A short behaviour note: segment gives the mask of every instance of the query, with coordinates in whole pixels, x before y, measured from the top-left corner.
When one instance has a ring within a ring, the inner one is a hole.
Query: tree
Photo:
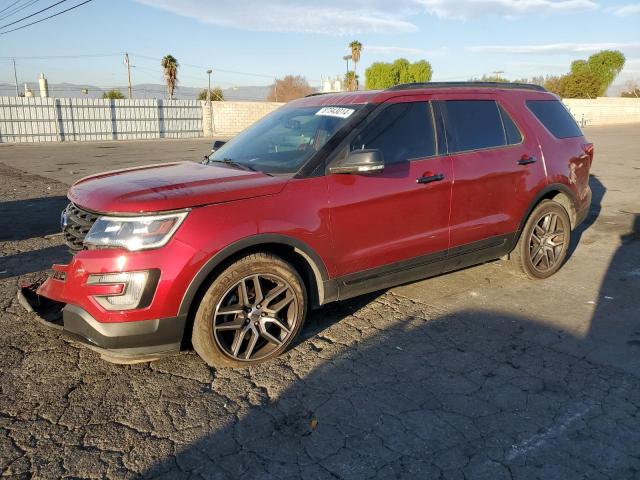
[[[563,98],[595,98],[600,95],[601,81],[595,74],[588,69],[581,69],[576,72],[561,76],[559,82],[559,95]]]
[[[344,83],[345,87],[348,91],[357,91],[358,89],[358,77],[355,72],[356,71],[348,71],[345,75],[344,79]]]
[[[309,95],[315,91],[303,76],[288,75],[281,79],[276,79],[275,83],[272,85],[271,90],[268,96],[268,101],[282,102],[286,102]]]
[[[210,97],[212,101],[223,101],[224,97],[223,93],[220,87],[215,87],[210,90]],[[203,89],[198,95],[197,99],[203,101],[207,101],[207,89]]]
[[[169,99],[173,99],[174,92],[178,82],[178,72],[179,64],[176,58],[171,55],[166,55],[161,61],[161,65],[164,71],[164,76],[168,91]]]
[[[360,60],[361,52],[363,48],[362,44],[359,41],[355,40],[348,45],[351,50],[351,54],[354,65],[354,74],[357,78],[357,65]]]
[[[393,63],[377,62],[373,63],[365,72],[365,85],[367,89],[384,89],[402,83],[408,83],[429,82],[432,77],[432,68],[429,62],[423,60],[413,63],[403,58],[395,60]]]
[[[626,58],[622,52],[615,50],[604,50],[590,56],[586,62],[588,66],[588,70],[598,79],[600,86],[597,96],[602,96],[613,82],[624,66]]]
[[[562,77],[558,76],[548,76],[545,80],[543,85],[546,90],[557,95],[561,96],[561,88],[562,90],[561,81]]]
[[[488,75],[484,74],[481,78],[473,78],[469,81],[493,82],[498,83],[512,83],[507,79],[498,75]],[[516,82],[520,81],[521,80],[516,80]],[[525,80],[526,82],[526,79],[522,79]]]
[[[102,98],[105,99],[125,99],[124,95],[120,90],[116,89],[111,89],[111,90],[104,92],[103,93]]]
[[[625,88],[621,93],[621,97],[630,98],[640,98],[640,85],[636,80],[631,80],[626,83]]]

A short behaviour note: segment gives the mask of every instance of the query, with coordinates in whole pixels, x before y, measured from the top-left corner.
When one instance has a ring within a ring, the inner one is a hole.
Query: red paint
[[[533,91],[444,88],[434,89],[372,92],[310,97],[289,104],[299,106],[418,101],[452,99],[489,98],[498,100],[519,126],[525,139],[520,145],[421,159],[385,167],[383,172],[366,175],[329,175],[298,179],[239,170],[224,166],[207,166],[186,162],[145,167],[97,175],[80,180],[69,191],[68,198],[82,208],[96,212],[129,214],[193,208],[168,245],[156,250],[130,252],[120,249],[84,250],[76,254],[69,265],[53,267],[66,274],[66,281],[50,279],[40,288],[40,293],[56,300],[80,306],[101,322],[137,321],[175,316],[188,286],[201,267],[216,253],[238,240],[261,233],[277,233],[302,241],[318,255],[331,278],[362,271],[515,231],[540,190],[550,183],[564,184],[574,192],[579,210],[587,207],[589,170],[593,155],[593,146],[582,137],[559,140],[550,135],[525,106],[526,99],[551,99],[551,94]],[[86,285],[89,274],[152,269],[160,269],[161,273],[153,301],[147,308],[122,312],[106,311],[90,298],[96,287]],[[424,184],[416,183],[418,178],[442,173],[443,181]],[[529,156],[538,158],[537,163],[521,166],[516,161]]]

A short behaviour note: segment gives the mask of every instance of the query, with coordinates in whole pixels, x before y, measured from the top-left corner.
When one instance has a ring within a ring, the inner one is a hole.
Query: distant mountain
[[[49,84],[49,96],[60,98],[102,98],[103,93],[114,88],[119,89],[126,97],[128,88],[124,86],[107,88],[84,84],[60,83],[58,84]],[[225,100],[246,101],[265,101],[270,91],[270,86],[241,86],[222,90]],[[166,98],[166,86],[159,84],[135,84],[133,88],[133,98]],[[202,88],[184,87],[178,86],[173,97],[177,99],[196,99]],[[7,83],[0,83],[0,96],[15,96],[15,86]],[[39,89],[38,84],[29,82],[28,86],[33,91],[35,96],[39,96]],[[20,86],[20,92],[24,92],[24,82]],[[87,89],[88,93],[84,94],[82,89]]]

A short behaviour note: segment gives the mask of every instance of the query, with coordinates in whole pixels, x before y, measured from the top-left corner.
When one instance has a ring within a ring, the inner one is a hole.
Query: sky
[[[212,83],[223,88],[246,85],[265,85],[287,74],[303,74],[313,86],[319,86],[321,77],[343,75],[346,69],[344,60],[349,42],[357,38],[363,45],[359,74],[374,61],[392,61],[401,56],[413,61],[426,58],[434,69],[433,81],[465,80],[498,71],[510,79],[543,75],[561,74],[569,70],[571,61],[605,48],[619,49],[627,56],[627,65],[616,83],[621,84],[631,79],[640,80],[640,2],[607,0],[325,0],[319,1],[257,0],[210,1],[204,0],[95,0],[54,18],[20,30],[0,35],[0,82],[13,83],[13,68],[11,58],[15,57],[19,82],[34,82],[42,71],[52,83],[85,83],[102,87],[125,85],[127,80],[123,52],[130,52],[133,83],[163,83],[159,59],[170,52],[180,63],[179,80],[184,86],[205,87],[207,80],[206,68],[214,69]],[[52,4],[56,0],[22,0],[6,11],[16,0],[0,0],[0,32],[22,25],[2,26]],[[29,21],[77,4],[82,0],[66,1]],[[12,8],[32,4],[20,12],[3,19]]]

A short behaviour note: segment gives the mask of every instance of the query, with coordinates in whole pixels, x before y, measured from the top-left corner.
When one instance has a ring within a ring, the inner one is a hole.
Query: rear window
[[[498,106],[494,100],[450,100],[444,102],[445,108],[447,137],[450,153],[498,147],[506,145],[505,131]]]
[[[561,139],[565,138],[578,137],[582,136],[582,132],[571,115],[562,103],[556,100],[528,100],[526,103],[528,107],[543,125],[557,138]]]

